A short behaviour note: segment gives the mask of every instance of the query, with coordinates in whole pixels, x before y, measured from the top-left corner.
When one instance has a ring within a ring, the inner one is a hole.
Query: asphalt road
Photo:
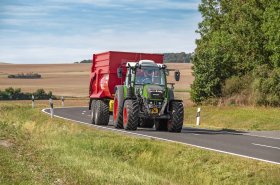
[[[239,156],[258,160],[276,164],[280,164],[280,138],[275,137],[255,136],[251,135],[247,132],[232,131],[220,130],[208,130],[204,129],[188,128],[184,127],[181,133],[173,133],[156,131],[153,129],[140,128],[136,131],[126,131],[122,129],[115,129],[112,125],[112,116],[108,126],[97,126],[97,127],[125,133],[130,134],[157,139],[173,142],[189,145],[205,149]],[[71,107],[69,108],[58,108],[54,110],[55,116],[74,121],[81,123],[90,124],[90,113],[87,107]],[[49,113],[51,111],[48,109],[44,109],[43,112]]]

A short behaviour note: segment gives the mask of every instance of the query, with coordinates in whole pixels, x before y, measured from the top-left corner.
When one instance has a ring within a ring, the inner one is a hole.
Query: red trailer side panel
[[[137,53],[125,52],[108,51],[110,52],[106,52],[93,55],[92,65],[90,79],[90,83],[89,94],[90,98],[108,98],[112,99],[114,94],[115,86],[123,84],[125,78],[126,70],[125,66],[127,62],[137,62],[140,60],[152,60],[158,63],[163,63],[163,55],[161,54]],[[123,78],[117,78],[117,68],[123,67]]]

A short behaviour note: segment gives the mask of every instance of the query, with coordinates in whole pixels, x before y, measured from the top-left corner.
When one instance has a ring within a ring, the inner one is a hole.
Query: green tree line
[[[192,54],[193,53],[188,53],[183,52],[179,53],[164,53],[164,63],[189,63],[191,62]]]
[[[54,95],[53,97],[52,91],[49,91],[47,94],[44,89],[39,89],[33,93],[23,93],[20,88],[14,88],[10,87],[8,88],[7,88],[3,91],[0,90],[0,100],[30,100],[32,99],[32,95],[34,95],[34,99],[41,100],[45,100],[50,98],[57,99]]]
[[[191,96],[194,101],[198,103],[212,99],[224,97],[241,97],[236,95],[242,95],[247,102],[252,104],[278,106],[280,105],[280,7],[280,0],[203,0],[199,6],[199,10],[202,16],[202,22],[199,23],[197,32],[200,34],[200,39],[196,40],[197,47],[194,54],[192,63],[194,64],[193,68],[195,79],[192,87]]]

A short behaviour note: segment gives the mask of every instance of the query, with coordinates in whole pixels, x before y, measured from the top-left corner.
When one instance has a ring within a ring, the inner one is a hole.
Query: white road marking
[[[199,134],[192,134],[195,135],[201,135]]]
[[[271,148],[278,149],[280,150],[280,148],[278,147],[277,147],[266,145],[259,144],[255,143],[251,143],[254,145],[265,147]]]
[[[60,116],[54,115],[54,117],[55,117],[67,120],[72,121],[83,124],[89,125],[95,127],[100,128],[117,132],[127,133],[129,134],[136,135],[149,138],[151,139],[155,139],[165,141],[176,143],[199,148],[222,153],[229,154],[241,157],[257,160],[274,164],[280,165],[280,163],[278,162],[268,160],[252,157],[245,155],[230,152],[214,149],[197,145],[180,142],[162,138],[136,133],[131,132],[124,130],[119,130],[112,128],[105,127],[103,126],[95,125],[88,123],[71,119],[62,117]],[[51,114],[45,111],[50,108],[45,108],[47,109],[42,109],[42,113],[43,112],[50,115]],[[61,108],[65,108],[63,107],[58,107]],[[68,108],[72,108],[74,107],[70,107]],[[256,137],[258,137],[257,135]],[[280,139],[279,137],[278,139]]]
[[[84,112],[81,114],[86,114]]]

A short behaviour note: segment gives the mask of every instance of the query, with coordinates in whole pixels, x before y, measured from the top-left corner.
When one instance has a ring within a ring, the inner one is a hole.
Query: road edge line
[[[106,127],[97,125],[95,125],[88,123],[71,119],[62,117],[60,116],[54,115],[54,117],[55,117],[71,121],[76,122],[83,124],[92,126],[98,128],[100,128],[117,132],[127,133],[129,134],[136,135],[153,139],[159,140],[176,143],[194,147],[208,150],[226,154],[230,154],[236,156],[252,159],[264,162],[280,165],[280,163],[278,162],[262,159],[248,156],[240,154],[232,153],[233,152],[228,152],[221,150],[214,149],[197,145],[185,143],[177,141],[175,141],[158,137],[141,134],[131,132],[123,130],[119,130]],[[41,110],[43,112],[50,115],[51,114],[45,111],[48,109],[50,108],[46,108]],[[62,106],[61,108],[63,108]],[[71,108],[73,108],[72,106]]]

